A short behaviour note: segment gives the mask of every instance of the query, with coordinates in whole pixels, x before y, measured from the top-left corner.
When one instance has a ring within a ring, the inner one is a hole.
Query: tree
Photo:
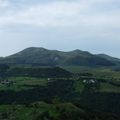
[[[0,64],[0,76],[1,78],[5,78],[7,75],[7,71],[9,68],[9,66],[5,64]]]

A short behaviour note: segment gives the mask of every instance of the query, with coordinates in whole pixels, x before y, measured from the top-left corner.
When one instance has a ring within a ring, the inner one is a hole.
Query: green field
[[[25,77],[13,77],[8,79],[11,81],[13,81],[13,85],[11,85],[9,86],[0,84],[0,90],[9,90],[18,91],[30,89],[34,88],[30,86],[34,86],[36,85],[45,86],[47,83],[47,78],[45,79],[39,78]]]
[[[1,94],[0,103],[0,120],[119,120],[120,104],[119,100],[120,98],[120,72],[117,72],[110,69],[104,68],[92,68],[94,69],[78,67],[77,68],[73,67],[69,68],[66,67],[65,69],[71,71],[72,69],[72,76],[68,77],[57,77],[51,78],[47,77],[15,76],[7,76],[5,79],[11,82],[13,84],[4,84],[0,83],[0,96]]]

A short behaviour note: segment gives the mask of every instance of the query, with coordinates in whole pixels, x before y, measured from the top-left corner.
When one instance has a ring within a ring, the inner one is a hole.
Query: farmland
[[[52,120],[50,119],[57,120],[61,120],[67,119],[71,120],[75,119],[92,120],[96,120],[96,118],[99,120],[104,120],[104,119],[108,120],[110,119],[115,120],[119,120],[120,102],[119,103],[120,95],[120,73],[110,70],[103,68],[97,69],[93,69],[79,70],[79,72],[74,72],[75,66],[72,73],[71,71],[72,67],[63,77],[63,74],[60,76],[56,74],[56,77],[42,76],[40,77],[37,76],[32,78],[32,74],[25,76],[24,72],[21,74],[16,73],[18,76],[13,75],[11,76],[6,74],[5,80],[10,81],[11,84],[5,83],[4,84],[0,83],[0,96],[1,94],[0,103],[0,113],[1,119],[6,120],[33,120],[46,120],[44,119]],[[68,75],[69,71],[70,72],[69,77]],[[24,68],[21,69],[24,70]],[[37,70],[38,72],[38,67]]]

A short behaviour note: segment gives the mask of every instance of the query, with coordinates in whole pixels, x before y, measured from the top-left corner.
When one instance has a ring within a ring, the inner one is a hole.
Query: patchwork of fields
[[[119,99],[120,101],[120,72],[116,72],[109,69],[90,69],[82,70],[81,71],[79,67],[79,72],[74,71],[75,67],[72,72],[72,75],[68,76],[54,77],[45,77],[17,76],[9,76],[4,78],[0,84],[0,116],[0,120],[75,120],[102,120],[119,120],[120,104]],[[68,70],[71,71],[72,68]],[[65,68],[67,70],[69,69]]]

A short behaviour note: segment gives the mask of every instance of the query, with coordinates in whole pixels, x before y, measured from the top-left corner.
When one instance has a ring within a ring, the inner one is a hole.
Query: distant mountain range
[[[37,64],[41,65],[58,66],[91,66],[114,66],[120,63],[120,59],[115,58],[104,54],[95,55],[90,53],[86,51],[76,50],[68,52],[59,51],[55,50],[49,50],[44,48],[30,47],[31,48],[24,49],[24,50],[10,56],[2,58],[0,58],[0,63],[15,64]]]

